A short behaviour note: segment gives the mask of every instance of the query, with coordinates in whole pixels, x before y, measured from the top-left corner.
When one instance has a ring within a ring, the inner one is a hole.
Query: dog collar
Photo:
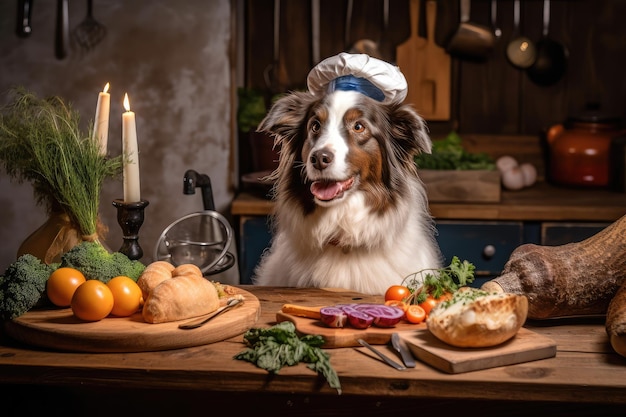
[[[328,94],[338,90],[345,91],[355,91],[371,98],[377,101],[381,102],[385,99],[385,95],[382,90],[377,87],[367,79],[350,75],[344,75],[330,81],[328,87]]]

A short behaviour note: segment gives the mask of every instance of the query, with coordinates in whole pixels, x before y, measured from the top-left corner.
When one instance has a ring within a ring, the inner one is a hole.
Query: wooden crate
[[[499,202],[501,197],[501,184],[500,173],[496,170],[425,170],[421,169],[419,174],[426,187],[428,198],[430,202]]]

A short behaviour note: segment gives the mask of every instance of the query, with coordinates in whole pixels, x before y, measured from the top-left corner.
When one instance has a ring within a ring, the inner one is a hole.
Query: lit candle
[[[139,202],[141,200],[140,195],[140,185],[139,166],[137,140],[135,116],[134,112],[130,111],[129,99],[127,94],[125,94],[124,101],[124,107],[127,111],[122,114],[122,133],[124,164],[123,174],[124,196],[124,201],[127,203]]]
[[[110,94],[108,93],[109,83],[107,83],[102,92],[99,93],[96,109],[93,132],[93,140],[99,143],[101,155],[106,156],[107,152],[108,135],[109,127],[110,101]]]

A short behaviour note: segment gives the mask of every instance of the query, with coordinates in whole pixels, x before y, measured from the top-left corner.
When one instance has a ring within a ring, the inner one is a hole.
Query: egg
[[[499,170],[501,174],[502,174],[507,171],[514,167],[518,167],[518,163],[516,159],[510,156],[502,156],[497,159],[496,164],[497,169]]]
[[[524,188],[524,174],[519,166],[514,166],[501,174],[501,178],[503,187],[509,190],[519,190]]]
[[[524,187],[528,187],[532,185],[536,182],[537,174],[536,168],[532,164],[528,163],[523,163],[520,167],[521,170],[524,178]]]

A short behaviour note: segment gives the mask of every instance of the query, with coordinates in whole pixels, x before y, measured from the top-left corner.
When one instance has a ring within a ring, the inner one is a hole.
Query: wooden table
[[[526,324],[527,328],[550,337],[557,342],[557,357],[509,366],[458,374],[446,374],[419,362],[415,369],[396,371],[372,356],[351,348],[328,349],[333,367],[338,373],[344,391],[341,396],[304,364],[283,368],[278,375],[272,375],[248,362],[232,359],[243,347],[243,335],[205,346],[159,352],[100,354],[57,352],[20,345],[3,334],[0,339],[0,397],[9,408],[3,408],[2,415],[10,416],[26,407],[31,411],[63,415],[111,415],[115,413],[142,415],[163,415],[210,414],[217,403],[233,411],[230,415],[270,412],[274,415],[391,415],[397,411],[421,416],[436,412],[466,414],[469,406],[481,415],[527,415],[546,412],[550,415],[623,415],[626,404],[626,359],[614,353],[608,343],[602,318],[571,323],[554,321]],[[261,316],[255,327],[267,327],[275,323],[275,315],[284,303],[320,305],[342,302],[380,302],[381,298],[346,291],[242,286],[258,297],[261,303]]]

